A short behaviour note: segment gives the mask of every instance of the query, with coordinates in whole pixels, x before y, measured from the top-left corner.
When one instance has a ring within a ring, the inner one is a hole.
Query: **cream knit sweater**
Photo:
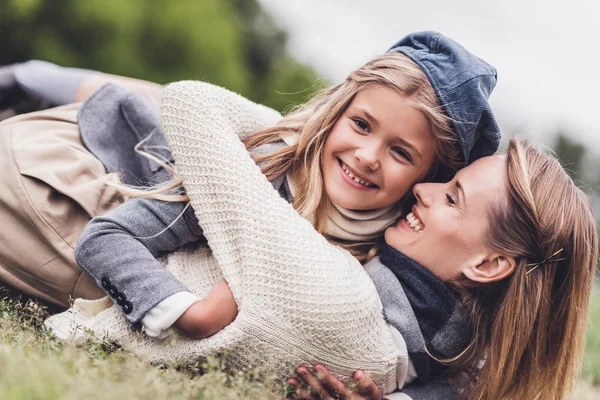
[[[322,364],[343,380],[349,381],[355,369],[364,369],[386,393],[395,388],[398,359],[389,329],[382,316],[382,306],[375,287],[359,262],[346,251],[329,243],[276,192],[258,168],[239,139],[238,132],[249,133],[274,124],[280,116],[266,107],[262,116],[257,118],[255,104],[233,93],[226,103],[222,101],[222,89],[202,82],[179,82],[166,87],[161,108],[161,122],[188,195],[212,251],[204,250],[179,250],[165,258],[165,265],[184,285],[202,298],[222,276],[226,278],[239,307],[239,314],[235,321],[214,336],[203,340],[189,340],[177,334],[160,341],[133,332],[117,307],[113,307],[78,322],[99,336],[116,341],[126,349],[160,362],[190,362],[221,353],[227,364],[234,369],[259,368],[281,380],[290,376],[301,362]]]

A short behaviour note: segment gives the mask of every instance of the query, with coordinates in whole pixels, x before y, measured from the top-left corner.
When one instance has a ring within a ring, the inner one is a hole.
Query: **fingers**
[[[317,378],[305,367],[301,367],[297,369],[297,371],[301,378],[308,388],[301,388],[301,390],[303,397],[298,396],[302,399],[312,399],[317,400],[331,398],[331,397],[325,390]]]
[[[314,368],[316,377],[324,388],[326,393],[331,397],[335,399],[346,400],[352,399],[352,393],[341,381],[336,378],[324,367],[320,365],[316,365]]]
[[[365,398],[359,394],[354,392],[347,387],[324,367],[317,364],[314,368],[314,374],[310,372],[307,367],[298,367],[297,372],[300,377],[301,381],[294,378],[288,379],[288,384],[294,388],[297,399],[308,400],[323,400],[328,399],[351,400],[365,400]],[[368,384],[373,382],[369,379],[364,389],[368,391],[372,389]],[[355,385],[358,389],[358,384]],[[369,396],[367,399],[371,399]]]
[[[381,400],[381,395],[380,390],[373,380],[361,370],[357,370],[354,374],[354,379],[357,384],[355,391],[363,396],[367,399],[372,400]]]

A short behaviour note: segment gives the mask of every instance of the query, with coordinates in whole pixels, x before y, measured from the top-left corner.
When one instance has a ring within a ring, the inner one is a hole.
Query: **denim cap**
[[[482,157],[494,154],[499,147],[501,136],[499,126],[490,107],[488,99],[497,82],[497,72],[495,68],[471,53],[459,44],[437,32],[427,31],[407,35],[388,50],[388,52],[402,52],[422,68],[432,85],[445,111],[452,121],[463,151],[465,161],[470,163]]]

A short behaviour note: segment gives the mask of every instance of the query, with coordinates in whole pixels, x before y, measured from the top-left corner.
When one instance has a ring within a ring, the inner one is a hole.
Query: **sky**
[[[289,34],[288,49],[296,58],[309,64],[334,83],[343,80],[349,72],[375,56],[384,52],[401,37],[413,31],[434,30],[444,33],[496,67],[498,71],[498,83],[490,101],[505,133],[525,135],[549,145],[553,144],[553,133],[560,129],[569,132],[572,138],[585,144],[592,153],[600,155],[600,43],[600,0],[501,0],[491,1],[469,0],[433,0],[421,1],[389,0],[259,0]]]

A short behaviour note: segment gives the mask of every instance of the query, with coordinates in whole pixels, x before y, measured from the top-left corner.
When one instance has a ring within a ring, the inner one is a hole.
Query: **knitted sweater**
[[[275,191],[248,154],[235,132],[250,132],[272,124],[275,114],[265,109],[264,119],[248,118],[240,108],[214,117],[210,124],[203,124],[201,109],[214,100],[210,95],[199,97],[194,92],[205,83],[181,82],[166,88],[161,111],[161,122],[188,195],[212,251],[183,249],[171,254],[164,260],[166,266],[186,287],[203,297],[221,277],[225,277],[238,304],[239,314],[234,322],[210,338],[197,341],[174,335],[161,342],[133,333],[117,307],[113,307],[86,321],[84,325],[98,335],[118,342],[125,348],[158,361],[188,361],[222,353],[228,365],[234,368],[261,368],[281,379],[289,376],[299,363],[321,363],[347,383],[356,369],[364,369],[385,392],[396,388],[396,372],[399,359],[408,364],[408,358],[397,358],[389,329],[382,315],[382,306],[375,286],[359,262],[346,251],[330,244]]]

